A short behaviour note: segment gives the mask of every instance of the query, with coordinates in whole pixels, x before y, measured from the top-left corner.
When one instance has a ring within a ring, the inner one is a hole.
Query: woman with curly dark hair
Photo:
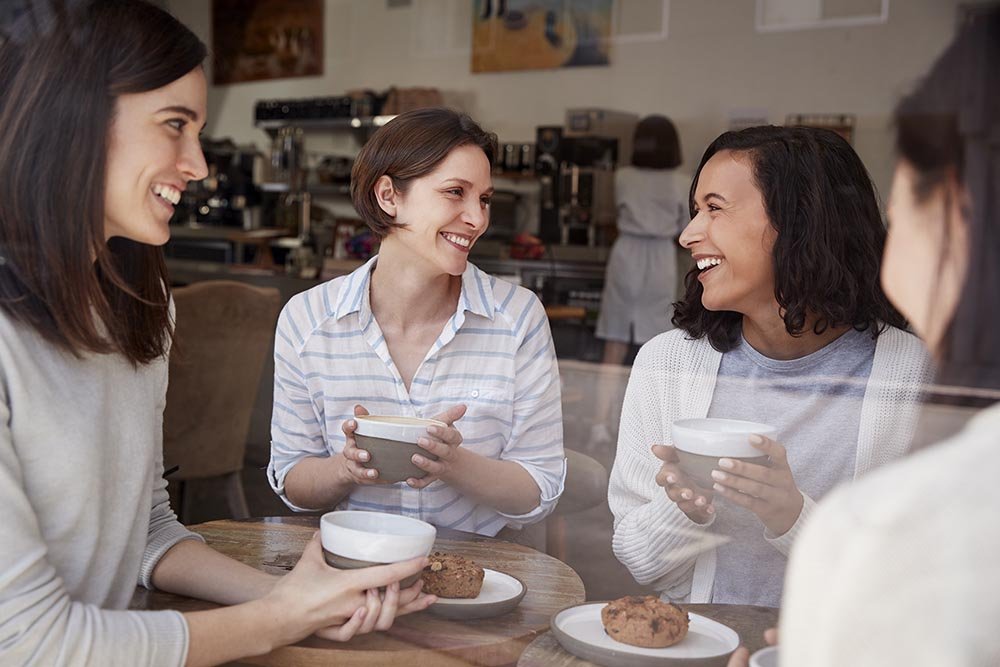
[[[761,127],[722,134],[706,149],[690,190],[691,221],[679,239],[697,263],[686,279],[686,297],[674,306],[677,329],[658,336],[643,347],[636,359],[625,400],[608,501],[615,515],[614,552],[640,583],[651,585],[669,599],[778,606],[787,553],[817,500],[836,485],[904,454],[909,447],[918,409],[919,389],[928,371],[928,360],[918,339],[903,331],[904,322],[879,288],[879,267],[886,234],[871,179],[850,144],[833,132],[808,128]],[[680,469],[668,435],[675,419],[709,416],[762,422],[778,428],[777,441],[753,435],[750,442],[771,459],[768,467],[722,458],[711,489],[695,485]]]

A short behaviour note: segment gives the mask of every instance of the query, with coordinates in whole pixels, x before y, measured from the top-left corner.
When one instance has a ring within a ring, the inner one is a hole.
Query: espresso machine
[[[542,127],[537,130],[537,145],[536,174],[540,183],[540,203],[539,236],[544,242],[565,245],[607,245],[608,229],[613,228],[616,215],[614,196],[614,170],[618,160],[618,141],[614,138],[590,136],[567,137],[559,127]]]
[[[239,147],[227,139],[217,141],[202,139],[202,148],[208,169],[208,176],[200,181],[192,181],[183,193],[181,202],[171,222],[177,224],[194,223],[205,225],[249,229],[255,225],[251,214],[260,203],[260,193],[254,182],[254,162],[260,158],[252,147]]]
[[[617,166],[628,164],[637,115],[600,109],[569,109],[567,113],[565,127],[547,126],[537,128],[535,170],[541,186],[539,237],[547,243],[594,246],[608,245],[612,239],[616,213],[614,197],[614,171]]]

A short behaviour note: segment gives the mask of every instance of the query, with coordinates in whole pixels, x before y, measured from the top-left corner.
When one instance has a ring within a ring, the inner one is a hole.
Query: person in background
[[[344,573],[326,566],[316,537],[286,577],[275,577],[222,556],[178,523],[170,507],[162,467],[162,427],[173,313],[162,250],[170,234],[168,222],[186,184],[208,173],[198,140],[206,116],[205,45],[167,12],[139,0],[31,2],[0,43],[0,217],[0,502],[4,517],[0,556],[0,663],[6,665],[210,665],[258,655],[316,633],[335,641],[391,626],[394,616],[427,607],[435,598],[420,595],[418,586],[399,592],[398,580],[421,570],[427,559]],[[233,606],[197,612],[127,610],[137,584]]]
[[[890,225],[881,277],[886,292],[932,351],[937,364],[937,382],[987,406],[955,436],[832,494],[818,509],[793,552],[788,571],[787,594],[781,617],[781,664],[823,667],[892,665],[990,667],[1000,664],[1000,569],[1000,486],[992,472],[1000,467],[1000,349],[996,342],[1000,321],[1000,61],[1000,7],[972,10],[968,21],[917,89],[899,103],[895,115],[898,159],[888,211]]]
[[[354,206],[381,241],[379,254],[355,271],[295,296],[284,308],[277,326],[271,458],[268,474],[273,489],[293,509],[372,509],[414,516],[439,526],[487,535],[541,521],[555,506],[565,479],[559,373],[545,310],[532,292],[484,273],[468,261],[470,251],[488,227],[492,187],[491,163],[497,139],[466,116],[447,109],[431,108],[403,113],[378,130],[358,154],[351,177]],[[411,461],[429,475],[389,485],[378,480],[378,469],[362,467],[371,455],[356,446],[354,416],[371,413],[438,418],[447,428],[432,426],[418,444],[438,460],[415,454]]]
[[[631,164],[615,171],[615,200],[618,211],[617,224],[618,234],[609,255],[595,336],[604,341],[602,364],[620,365],[625,361],[631,346],[643,344],[658,334],[670,329],[677,286],[677,236],[688,221],[687,192],[689,177],[676,171],[682,162],[681,148],[675,125],[662,115],[651,115],[642,119],[635,129]],[[609,383],[599,386],[591,440],[593,446],[613,442],[613,431],[609,425],[613,398]]]
[[[836,485],[905,454],[910,444],[929,361],[918,339],[902,330],[904,319],[890,306],[877,281],[886,233],[870,177],[852,147],[835,132],[809,128],[760,127],[721,134],[706,150],[691,187],[691,221],[679,239],[697,263],[686,278],[686,296],[675,305],[675,330],[657,336],[641,349],[631,372],[623,409],[617,454],[608,490],[614,518],[613,552],[640,584],[649,585],[668,600],[779,606],[787,554],[818,500]],[[778,442],[754,435],[750,442],[771,459],[770,467],[722,458],[712,489],[701,488],[686,478],[669,443],[674,420],[708,416],[761,422],[778,428]]]

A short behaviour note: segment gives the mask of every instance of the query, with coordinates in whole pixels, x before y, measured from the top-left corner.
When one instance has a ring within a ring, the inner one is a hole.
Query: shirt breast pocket
[[[468,407],[466,413],[455,425],[463,436],[463,447],[489,458],[498,459],[510,436],[512,426],[513,408],[513,387],[504,387],[493,384],[474,384],[470,385],[450,385],[442,388],[442,395],[449,398],[449,405],[464,404]]]

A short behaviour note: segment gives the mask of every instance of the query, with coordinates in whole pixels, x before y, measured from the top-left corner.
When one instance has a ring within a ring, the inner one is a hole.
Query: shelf
[[[268,131],[272,131],[287,127],[294,127],[304,129],[330,130],[347,129],[368,129],[381,127],[397,116],[393,115],[380,115],[370,117],[342,118],[289,119],[276,119],[255,121],[255,127]]]

